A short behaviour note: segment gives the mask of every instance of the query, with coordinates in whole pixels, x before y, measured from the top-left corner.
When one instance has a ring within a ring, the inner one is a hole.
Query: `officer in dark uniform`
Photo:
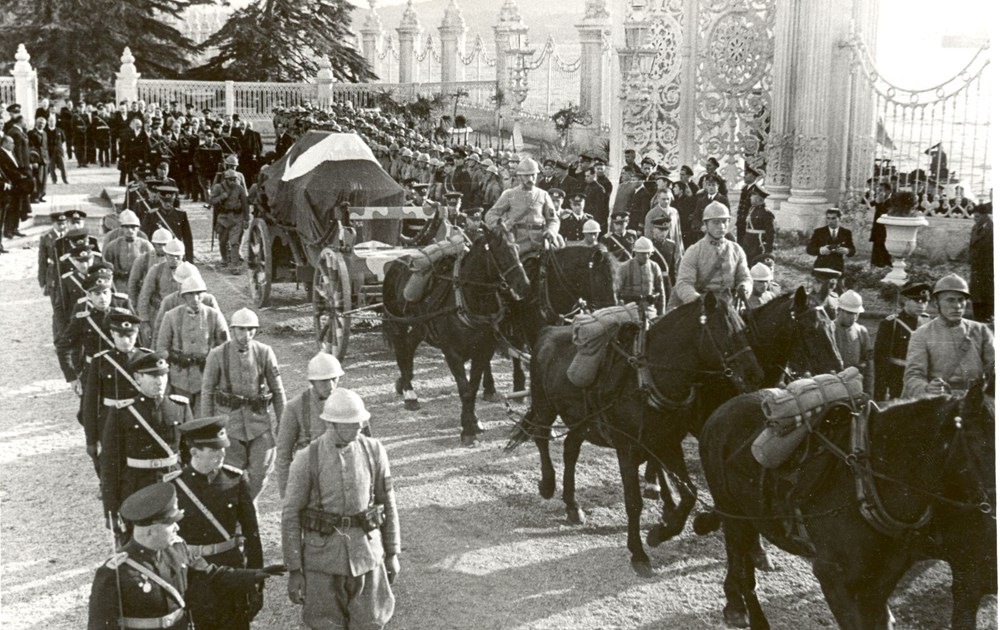
[[[255,590],[269,577],[282,575],[286,572],[284,565],[273,565],[260,569],[240,569],[213,565],[192,551],[177,534],[178,524],[186,514],[178,508],[177,491],[172,484],[159,482],[143,488],[131,495],[122,503],[120,515],[134,528],[134,537],[96,571],[90,597],[88,630],[113,630],[137,628],[157,628],[167,630],[189,630],[192,626],[186,600],[204,591],[223,593],[236,598]]]
[[[142,349],[134,354],[127,367],[136,383],[139,393],[135,398],[120,400],[109,411],[102,434],[101,472],[103,504],[111,525],[123,541],[127,533],[118,522],[117,516],[123,499],[138,490],[162,480],[166,474],[179,468],[178,448],[180,441],[179,426],[193,419],[187,398],[177,395],[166,396],[169,370],[166,354]]]
[[[749,191],[750,203],[746,213],[743,217],[742,223],[737,226],[737,241],[743,249],[749,261],[764,253],[772,251],[774,247],[775,231],[775,218],[773,213],[765,207],[764,202],[769,195],[762,183],[758,182],[748,186]]]
[[[82,395],[82,379],[85,370],[97,352],[113,347],[108,330],[108,317],[113,307],[128,312],[132,311],[127,295],[113,291],[113,271],[107,263],[98,263],[89,267],[87,276],[81,281],[82,294],[73,304],[66,322],[55,341],[56,353],[66,381],[73,384],[73,389],[78,395]],[[67,301],[72,299],[68,290],[64,296]],[[76,285],[67,281],[67,288]]]
[[[584,210],[586,196],[581,192],[577,192],[570,195],[569,199],[570,203],[570,209],[564,211],[559,215],[560,221],[559,234],[568,242],[583,242],[583,228],[585,223],[595,218]]]
[[[81,422],[83,426],[88,454],[94,462],[99,475],[98,446],[109,409],[116,406],[120,401],[136,397],[138,393],[137,385],[126,367],[136,351],[140,320],[135,314],[118,309],[112,309],[107,324],[114,347],[101,350],[94,354],[92,362],[85,373],[81,403]]]
[[[250,491],[249,478],[245,471],[223,463],[226,448],[230,445],[225,428],[228,418],[223,415],[195,420],[181,426],[185,448],[191,459],[182,470],[170,473],[163,479],[176,485],[180,508],[184,510],[186,517],[180,525],[180,535],[188,544],[192,552],[219,566],[258,569],[263,566],[262,546],[259,534],[257,514]],[[189,596],[189,608],[199,630],[249,630],[251,620],[263,605],[263,591],[254,590],[249,597],[222,598],[212,591],[204,590]]]
[[[626,229],[629,219],[629,215],[627,211],[620,211],[613,214],[611,220],[611,224],[609,233],[601,237],[600,241],[619,262],[624,262],[632,258],[632,248],[638,236],[635,231]]]
[[[59,266],[55,248],[55,242],[64,236],[67,230],[67,222],[64,211],[55,210],[50,213],[50,219],[53,225],[52,229],[42,235],[39,240],[37,280],[43,291],[43,295],[48,296],[54,311],[59,286]],[[59,331],[56,327],[56,321],[53,317],[53,338],[58,335]]]
[[[160,196],[160,203],[158,207],[152,207],[143,219],[142,231],[151,237],[157,228],[164,227],[176,238],[182,241],[185,247],[184,259],[189,262],[193,262],[193,237],[187,213],[174,206],[179,190],[176,185],[159,185],[154,188]]]
[[[875,371],[873,396],[875,401],[880,401],[898,398],[902,395],[904,370],[910,337],[917,328],[931,320],[926,311],[930,298],[930,285],[923,283],[909,283],[900,290],[899,297],[902,307],[899,313],[891,314],[880,323],[874,345],[874,359]]]

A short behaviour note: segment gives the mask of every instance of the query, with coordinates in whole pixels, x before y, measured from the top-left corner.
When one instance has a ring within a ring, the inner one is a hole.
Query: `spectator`
[[[993,242],[992,201],[976,206],[973,216],[974,224],[970,233],[969,255],[970,263],[970,293],[974,320],[992,324],[994,315],[994,267]]]
[[[690,216],[686,218],[682,216],[682,228],[684,232],[684,244],[687,249],[703,237],[703,210],[712,203],[720,203],[728,208],[729,202],[725,195],[719,190],[722,183],[721,179],[711,174],[706,174],[701,180],[702,189],[695,195]]]
[[[702,164],[707,171],[699,179],[698,184],[700,188],[705,188],[705,183],[709,177],[715,177],[718,181],[718,186],[717,193],[727,200],[724,204],[728,207],[728,190],[725,178],[718,174],[718,169],[720,165],[718,161],[715,157],[710,157]]]
[[[54,184],[58,184],[57,175],[57,170],[61,176],[64,184],[68,184],[65,165],[66,153],[65,143],[66,143],[65,135],[62,129],[57,126],[57,119],[55,114],[50,114],[47,132],[48,170]]]
[[[843,212],[838,208],[828,208],[825,213],[827,225],[814,231],[807,246],[807,254],[817,257],[814,267],[833,269],[842,273],[844,269],[844,257],[854,257],[856,252],[851,231],[841,226],[840,221]]]
[[[30,160],[34,189],[33,195],[31,199],[31,203],[41,203],[45,201],[45,197],[48,174],[49,153],[48,148],[48,136],[46,132],[47,118],[37,118],[35,122],[35,128],[27,133],[30,152]]]
[[[888,211],[892,191],[891,184],[885,180],[877,185],[874,201],[874,212],[870,238],[872,244],[871,263],[872,267],[889,267],[892,263],[892,259],[885,246],[886,229],[883,224],[878,223],[878,219]]]

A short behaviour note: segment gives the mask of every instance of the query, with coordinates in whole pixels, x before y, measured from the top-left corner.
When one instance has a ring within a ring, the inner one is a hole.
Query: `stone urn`
[[[906,282],[905,261],[908,256],[912,254],[916,247],[916,236],[920,228],[928,225],[928,221],[922,216],[894,216],[885,214],[876,221],[886,227],[886,249],[893,256],[892,270],[882,281],[891,283],[900,286]]]

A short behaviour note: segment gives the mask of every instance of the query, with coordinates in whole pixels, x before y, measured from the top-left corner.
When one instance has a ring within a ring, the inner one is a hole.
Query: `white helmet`
[[[590,219],[585,222],[582,230],[583,234],[600,234],[600,224],[596,220]]]
[[[308,380],[326,380],[338,378],[344,375],[344,371],[338,359],[329,353],[320,352],[309,361],[307,369],[307,376]]]
[[[186,261],[182,261],[173,272],[173,280],[178,283],[183,283],[188,278],[194,275],[200,276],[200,273],[197,269],[194,264]]]
[[[760,261],[750,269],[750,275],[753,281],[771,281],[773,278],[773,274],[771,268]]]
[[[540,171],[537,162],[530,158],[526,158],[518,164],[515,173],[517,175],[525,175],[538,174]]]
[[[320,417],[324,420],[331,423],[358,424],[363,424],[369,420],[371,414],[367,410],[361,397],[352,390],[344,389],[335,389],[326,400]]]
[[[404,147],[401,152],[401,157],[412,157],[413,153],[411,149],[407,147]]]
[[[188,293],[205,292],[207,289],[205,283],[200,274],[196,273],[185,278],[181,284],[180,294],[183,295]]]
[[[864,312],[862,296],[853,290],[848,290],[839,296],[838,308],[847,312],[859,314]]]
[[[705,221],[712,219],[730,218],[730,213],[728,207],[721,203],[716,201],[713,201],[704,208],[702,220]]]
[[[173,240],[173,237],[170,231],[162,227],[155,230],[152,236],[151,242],[154,244],[166,244]]]
[[[633,245],[633,253],[654,253],[654,247],[652,241],[648,238],[643,236],[638,238]]]
[[[179,239],[173,238],[164,246],[164,253],[177,256],[183,256],[185,253],[185,246]]]
[[[247,308],[242,308],[234,313],[230,322],[230,327],[255,328],[259,328],[259,321],[256,313]]]
[[[119,214],[119,225],[123,227],[128,226],[132,226],[139,227],[141,224],[137,215],[132,210],[126,209]]]

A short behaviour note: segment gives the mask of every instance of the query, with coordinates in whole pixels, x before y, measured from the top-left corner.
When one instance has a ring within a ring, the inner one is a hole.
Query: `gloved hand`
[[[277,564],[273,565],[269,565],[257,570],[255,576],[258,581],[263,581],[270,577],[281,576],[287,574],[287,569],[285,565],[281,564]]]
[[[289,575],[287,588],[289,600],[294,604],[300,605],[304,603],[305,599],[305,588],[306,586],[304,574],[300,571],[292,571]]]
[[[944,395],[949,394],[951,389],[943,379],[939,378],[935,378],[925,386],[925,390],[928,394],[935,395]]]
[[[400,563],[396,554],[386,556],[386,566],[387,576],[390,584],[394,583],[395,580],[400,571]]]

